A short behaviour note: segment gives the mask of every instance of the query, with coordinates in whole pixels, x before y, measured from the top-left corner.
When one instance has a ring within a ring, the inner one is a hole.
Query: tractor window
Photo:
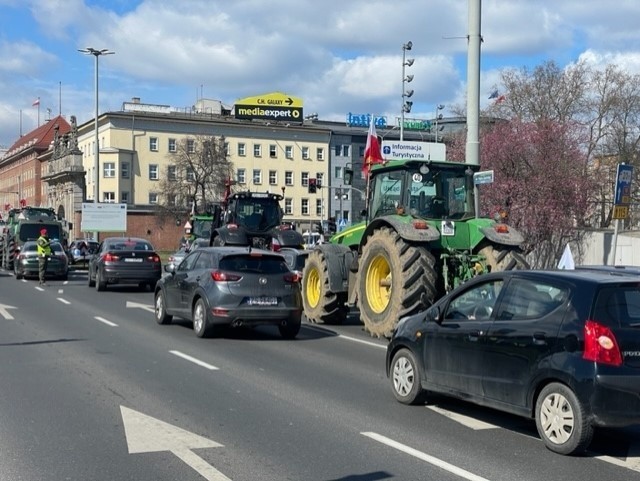
[[[373,196],[371,207],[372,218],[388,215],[396,213],[396,207],[401,206],[402,185],[402,181],[404,174],[403,170],[398,172],[393,172],[383,173],[375,177]]]

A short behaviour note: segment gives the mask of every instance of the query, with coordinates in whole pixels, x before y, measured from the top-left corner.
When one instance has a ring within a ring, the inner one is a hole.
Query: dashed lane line
[[[71,304],[71,302],[63,298],[59,297],[56,299],[64,304],[69,305]]]
[[[94,316],[94,319],[98,320],[98,321],[103,323],[109,326],[114,327],[118,327],[118,324],[112,322],[102,317],[98,316]]]
[[[361,432],[361,434],[374,440],[398,450],[435,466],[467,480],[472,481],[489,481],[488,479],[475,474],[435,457],[405,445],[379,434],[372,432]]]
[[[219,370],[219,368],[188,355],[185,354],[179,351],[174,350],[170,350],[169,352],[181,358],[191,362],[195,364],[210,370]]]

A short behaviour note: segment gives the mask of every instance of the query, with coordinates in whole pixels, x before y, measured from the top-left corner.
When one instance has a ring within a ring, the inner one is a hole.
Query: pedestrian
[[[45,285],[45,278],[48,260],[52,253],[49,239],[47,235],[47,229],[43,227],[40,231],[40,236],[37,241],[37,247],[39,270],[39,285]]]

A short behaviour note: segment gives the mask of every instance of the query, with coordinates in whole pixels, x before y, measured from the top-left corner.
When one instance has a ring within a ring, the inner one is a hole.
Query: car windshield
[[[220,269],[225,270],[239,272],[247,272],[263,274],[272,274],[287,273],[289,269],[282,257],[265,255],[260,255],[242,254],[240,255],[231,255],[222,258],[219,263]]]
[[[121,250],[152,251],[154,250],[150,243],[144,241],[124,240],[121,242],[113,242],[107,246],[107,250]]]

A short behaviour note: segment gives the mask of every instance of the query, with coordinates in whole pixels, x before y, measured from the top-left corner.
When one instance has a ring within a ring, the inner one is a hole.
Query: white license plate
[[[270,306],[277,305],[278,301],[276,297],[252,297],[248,299],[248,304],[252,306]]]
[[[139,263],[143,262],[143,259],[141,258],[125,258],[124,261],[127,262],[134,262]]]

